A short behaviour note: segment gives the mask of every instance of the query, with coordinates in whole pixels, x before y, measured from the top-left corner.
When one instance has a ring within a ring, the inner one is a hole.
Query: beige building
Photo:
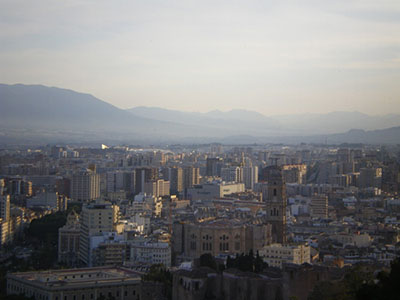
[[[307,244],[293,245],[272,244],[264,247],[259,252],[259,254],[268,265],[268,266],[282,268],[284,263],[290,263],[300,265],[304,263],[310,263],[310,248]]]
[[[60,228],[59,227],[58,246],[58,261],[66,264],[72,266],[76,265],[78,262],[79,252],[80,230],[80,225],[79,216],[74,210],[68,215],[66,225]]]
[[[96,199],[100,197],[100,175],[93,171],[87,170],[89,171],[79,173],[72,176],[71,185],[71,199],[75,201],[89,202]]]
[[[0,247],[1,247],[11,241],[10,226],[10,222],[8,221],[6,221],[0,218]]]
[[[90,237],[95,236],[101,235],[105,232],[110,232],[114,231],[118,220],[118,214],[119,208],[115,205],[110,204],[112,203],[104,202],[100,200],[95,203],[90,204],[83,206],[81,214],[80,239],[79,250],[79,258],[81,262],[90,267],[92,260],[91,253]]]
[[[33,297],[37,300],[94,300],[101,297],[119,300],[137,300],[142,299],[141,294],[141,274],[128,269],[108,267],[101,267],[97,268],[92,268],[70,269],[42,271],[38,272],[11,273],[7,275],[7,295],[17,295],[22,294],[26,297]]]
[[[359,234],[356,233],[352,234],[341,234],[333,235],[329,238],[331,239],[342,244],[344,245],[342,246],[350,245],[362,248],[363,247],[368,247],[372,244],[373,238],[367,233]]]

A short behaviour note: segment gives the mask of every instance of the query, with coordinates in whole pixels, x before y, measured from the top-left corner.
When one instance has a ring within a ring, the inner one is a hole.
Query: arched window
[[[273,191],[273,196],[277,196],[277,190],[275,188]]]

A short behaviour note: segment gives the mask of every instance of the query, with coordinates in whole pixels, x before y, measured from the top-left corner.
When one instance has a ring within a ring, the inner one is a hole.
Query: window
[[[273,196],[277,196],[277,190],[275,188],[273,191]]]

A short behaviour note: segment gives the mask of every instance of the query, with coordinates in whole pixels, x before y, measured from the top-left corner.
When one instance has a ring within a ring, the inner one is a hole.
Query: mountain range
[[[258,112],[246,110],[233,110],[225,112],[216,110],[205,113],[171,110],[155,107],[136,107],[125,110],[118,108],[91,95],[63,89],[38,85],[10,85],[0,84],[0,143],[86,142],[106,141],[110,143],[196,143],[219,142],[234,144],[249,143],[298,143],[302,142],[325,143],[386,143],[391,144],[400,142],[400,115],[393,114],[373,116],[357,112],[334,112],[326,114],[308,114],[273,116],[266,116]]]

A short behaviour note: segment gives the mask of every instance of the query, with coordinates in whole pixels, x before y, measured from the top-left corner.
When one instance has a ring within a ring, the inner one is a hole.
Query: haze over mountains
[[[311,114],[276,116],[265,116],[257,112],[244,110],[234,110],[223,112],[217,110],[206,113],[185,112],[154,107],[136,107],[126,110],[120,109],[91,95],[58,88],[35,85],[10,85],[0,84],[0,143],[13,142],[17,143],[38,141],[57,142],[82,142],[99,141],[135,143],[175,143],[179,142],[194,143],[208,142],[243,143],[265,143],[272,142],[297,143],[301,142],[330,143],[352,142],[357,143],[400,143],[400,115],[395,114],[378,116],[372,116],[357,112],[334,112],[327,114]]]

